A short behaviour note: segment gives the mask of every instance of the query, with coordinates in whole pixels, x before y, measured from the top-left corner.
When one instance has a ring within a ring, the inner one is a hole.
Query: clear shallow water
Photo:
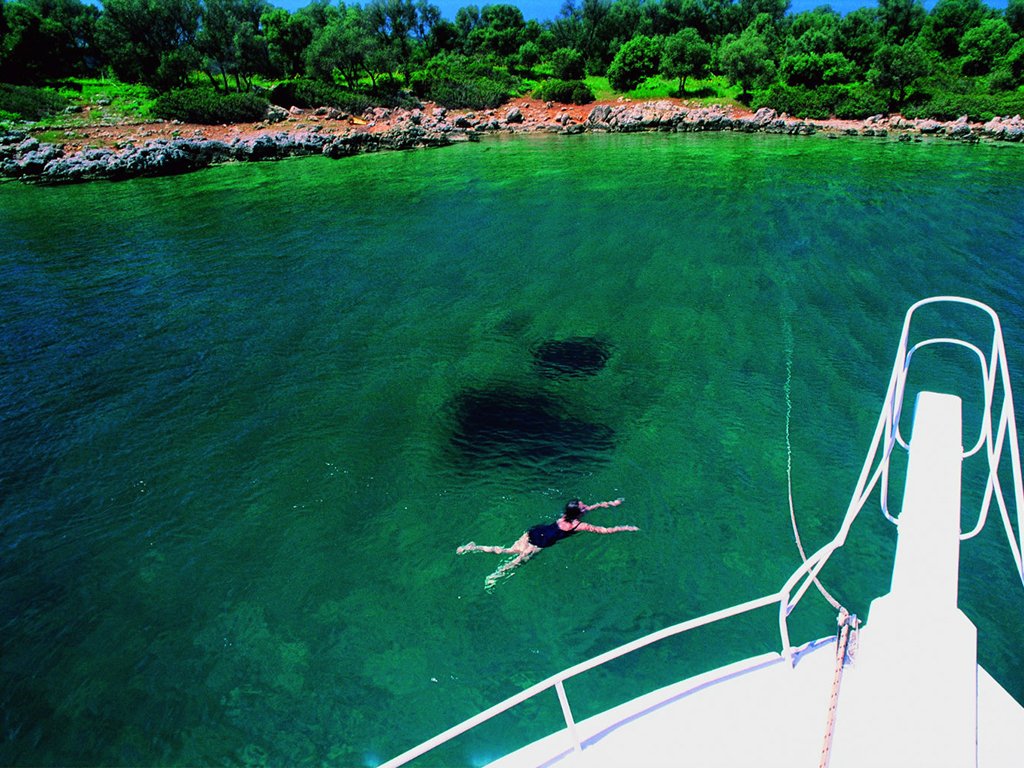
[[[787,512],[784,384],[791,350],[794,490],[805,545],[815,549],[832,536],[849,500],[879,410],[905,308],[927,294],[960,293],[991,303],[1003,318],[1012,373],[1024,372],[1024,321],[1018,279],[1024,258],[1024,174],[1018,149],[760,137],[643,135],[497,140],[438,151],[224,167],[185,177],[54,189],[0,186],[0,547],[1,762],[8,764],[374,764],[562,668],[657,628],[775,590],[798,563]],[[1022,593],[996,525],[964,548],[963,604],[979,627],[981,660],[1019,701],[1024,699]],[[712,663],[724,663],[777,642],[768,615],[655,649],[569,686],[583,714]],[[641,533],[571,539],[537,557],[489,595],[481,582],[500,559],[453,554],[466,541],[506,544],[575,495],[588,501],[625,496],[622,508],[592,514],[596,524],[637,523]],[[865,515],[825,582],[857,612],[887,587],[894,533],[874,512]],[[435,757],[438,764],[476,763],[511,746],[534,725],[555,728],[559,712],[553,695]],[[607,352],[606,365],[587,375],[559,375],[534,360],[545,341],[595,338]],[[834,627],[830,608],[809,598],[794,616],[795,641],[825,635]],[[962,385],[962,360],[953,357],[926,373]]]

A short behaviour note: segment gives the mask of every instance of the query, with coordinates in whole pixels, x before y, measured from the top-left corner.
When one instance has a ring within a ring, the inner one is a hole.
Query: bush
[[[930,118],[938,120],[954,120],[966,114],[971,121],[986,121],[996,116],[1024,114],[1024,93],[1012,92],[997,94],[961,94],[943,93],[937,94],[920,104],[907,107],[902,111],[907,118]]]
[[[550,58],[554,79],[569,81],[581,81],[585,75],[584,59],[581,53],[575,49],[565,47],[554,50]]]
[[[298,79],[278,84],[270,92],[270,102],[287,109],[294,106],[304,109],[311,109],[319,107],[332,107],[356,115],[361,114],[368,108],[375,106],[374,100],[369,96],[342,88],[332,84],[310,79]]]
[[[60,112],[69,105],[69,101],[52,90],[26,86],[10,85],[0,83],[0,112],[6,113],[12,116],[8,119],[19,119],[35,121]]]
[[[863,85],[837,86],[822,86],[814,89],[777,83],[767,90],[757,92],[751,104],[752,109],[768,107],[791,115],[808,119],[827,119],[833,116],[842,119],[861,119],[887,111],[886,99],[880,92]]]
[[[215,124],[258,121],[262,119],[266,113],[268,102],[266,98],[253,93],[239,93],[221,94],[211,89],[202,89],[197,88],[171,91],[158,97],[153,107],[153,115],[168,120],[176,119],[185,122],[205,124]]]
[[[541,100],[563,103],[582,104],[588,104],[595,100],[594,94],[587,84],[580,80],[571,80],[549,79],[542,82],[535,93],[535,97]]]
[[[793,86],[777,83],[766,90],[756,92],[750,106],[755,110],[766,107],[795,116],[810,119],[827,119],[832,115],[836,88],[822,87],[811,89],[800,86]]]
[[[833,111],[836,117],[842,119],[863,119],[871,116],[888,112],[888,105],[885,95],[866,86],[853,85],[840,90],[834,105]]]
[[[661,44],[659,39],[641,35],[637,35],[622,46],[616,54],[607,72],[609,82],[616,91],[623,92],[635,89],[642,81],[658,72],[661,58]]]
[[[477,109],[495,108],[508,100],[520,88],[520,81],[506,73],[496,70],[481,59],[472,59],[464,55],[452,53],[442,53],[429,60],[425,67],[412,75],[411,85],[415,94],[445,107]]]

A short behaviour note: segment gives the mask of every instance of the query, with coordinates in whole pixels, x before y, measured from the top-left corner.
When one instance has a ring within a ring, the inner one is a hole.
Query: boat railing
[[[569,679],[663,640],[708,625],[777,604],[780,654],[792,665],[795,650],[790,641],[788,619],[833,553],[844,544],[849,530],[876,487],[880,489],[880,506],[885,517],[898,526],[898,519],[889,513],[888,494],[890,459],[895,447],[909,448],[899,429],[910,361],[917,350],[939,344],[959,345],[973,352],[980,362],[983,383],[984,409],[978,440],[962,456],[967,459],[985,448],[989,473],[977,524],[960,539],[976,536],[984,527],[993,498],[999,509],[1018,573],[1024,583],[1024,566],[1021,553],[1024,548],[1024,491],[1014,410],[1004,342],[998,317],[990,307],[977,301],[956,296],[937,296],[916,302],[907,312],[886,395],[869,450],[841,526],[833,539],[806,559],[776,592],[664,628],[563,670],[382,764],[380,768],[398,768],[505,712],[551,689],[555,689],[574,750],[581,751],[582,743],[564,685]],[[964,304],[985,312],[993,323],[993,341],[988,357],[974,344],[955,338],[929,338],[908,347],[913,316],[923,306],[942,302]],[[1016,517],[1016,532],[998,475],[1001,460],[1008,443],[1010,455]],[[1003,397],[998,422],[993,425],[992,408],[997,383],[1001,385]]]

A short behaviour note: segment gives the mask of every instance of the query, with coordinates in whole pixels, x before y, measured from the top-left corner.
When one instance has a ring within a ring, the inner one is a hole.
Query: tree
[[[1024,34],[1024,0],[1009,0],[1006,8],[1004,17],[1013,32],[1018,35]]]
[[[533,69],[539,61],[541,57],[541,50],[539,45],[534,42],[526,42],[521,45],[516,56],[516,65],[518,69],[527,74],[532,73]]]
[[[97,63],[98,54],[94,44],[96,21],[99,15],[98,8],[75,0],[25,0],[17,3],[0,4],[0,81],[16,83],[38,83],[85,73]]]
[[[876,11],[870,8],[860,8],[845,15],[839,23],[836,41],[837,52],[842,53],[847,59],[855,64],[859,74],[865,73],[870,67],[872,58],[882,41],[882,33]]]
[[[924,24],[926,16],[926,11],[920,0],[878,0],[878,16],[883,38],[889,43],[898,44],[915,37],[919,34]]]
[[[298,13],[293,14],[281,8],[271,8],[261,16],[260,23],[266,42],[270,62],[277,72],[288,78],[296,77],[304,71],[306,63],[306,52],[313,39],[315,28],[306,14]]]
[[[755,21],[739,35],[729,35],[723,40],[719,53],[719,61],[731,83],[740,84],[743,96],[748,95],[756,82],[770,72],[772,66],[771,51],[765,37],[758,29]]]
[[[552,52],[550,59],[554,78],[562,80],[582,80],[585,75],[585,65],[583,56],[577,49],[562,47]]]
[[[198,65],[199,55],[195,47],[200,17],[199,0],[105,0],[103,12],[96,25],[99,45],[117,77],[126,82],[141,82],[163,91],[184,84]]]
[[[905,101],[907,89],[919,79],[929,73],[930,67],[928,55],[915,40],[900,45],[888,44],[881,46],[874,58],[874,64],[868,78],[875,86],[888,92],[889,102],[899,106]]]
[[[219,76],[225,92],[229,90],[228,75],[234,76],[236,89],[240,92],[251,88],[251,75],[268,69],[269,61],[265,39],[259,30],[260,19],[269,6],[265,0],[205,0],[202,24],[196,38],[196,47],[204,58],[204,69],[216,90],[219,86],[217,78]]]
[[[425,0],[373,0],[365,8],[367,23],[375,38],[377,50],[373,53],[380,61],[379,66],[386,68],[389,72],[394,68],[400,69],[406,84],[410,82],[412,62],[418,48],[425,48],[424,42],[429,34],[431,25],[440,21],[440,11]]]
[[[624,44],[616,54],[607,71],[609,81],[614,89],[621,92],[632,90],[638,86],[640,82],[658,72],[661,55],[661,40],[644,35],[637,35]]]
[[[962,67],[964,73],[970,75],[984,75],[989,73],[998,59],[1002,59],[1015,43],[1015,37],[1008,23],[1003,18],[992,18],[984,21],[978,26],[966,31],[960,42],[960,52],[964,59]]]
[[[467,36],[467,43],[472,50],[493,54],[504,59],[511,57],[525,40],[525,22],[522,12],[518,7],[507,4],[485,5],[480,15],[480,25],[476,26]]]
[[[329,24],[316,32],[307,52],[307,71],[310,77],[328,83],[334,83],[334,72],[338,72],[349,88],[356,89],[361,76],[366,73],[375,87],[379,73],[377,62],[373,57],[374,42],[365,16],[357,6],[346,8],[344,14],[336,14]]]
[[[685,96],[685,85],[687,77],[703,78],[708,74],[712,55],[712,49],[709,43],[702,39],[694,28],[685,28],[666,39],[663,50],[661,66],[662,73],[667,77],[678,79],[678,89],[680,96]]]
[[[959,55],[960,40],[967,31],[977,26],[993,12],[979,0],[938,0],[928,16],[921,35],[929,46],[945,59],[951,59]]]

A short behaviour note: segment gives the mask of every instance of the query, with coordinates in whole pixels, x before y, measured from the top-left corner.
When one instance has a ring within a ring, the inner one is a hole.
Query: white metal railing
[[[573,748],[580,752],[582,745],[564,686],[565,681],[642,648],[691,630],[776,604],[782,655],[792,664],[794,649],[789,640],[788,617],[812,584],[831,555],[844,544],[850,528],[876,486],[880,485],[882,513],[896,525],[899,521],[888,512],[889,459],[895,446],[909,447],[898,430],[910,360],[916,351],[929,345],[948,344],[962,346],[975,353],[980,363],[984,388],[985,406],[978,441],[962,456],[967,459],[985,446],[989,467],[989,475],[977,525],[960,539],[972,538],[984,527],[993,496],[997,502],[1019,575],[1024,583],[1024,568],[1021,553],[1024,548],[1024,487],[1021,482],[1021,467],[1011,388],[1001,328],[997,315],[990,307],[975,300],[952,296],[938,296],[916,302],[907,312],[884,404],[876,426],[870,449],[839,531],[831,541],[806,559],[777,592],[659,630],[559,672],[382,764],[379,768],[397,768],[553,687],[557,693]],[[913,314],[922,306],[942,302],[957,303],[975,307],[988,314],[993,324],[992,348],[988,359],[976,345],[954,338],[932,338],[917,343],[907,350]],[[1007,438],[1009,443],[1017,524],[1015,531],[998,476],[999,465]],[[1002,386],[1003,398],[998,425],[993,429],[991,409],[997,380]]]

